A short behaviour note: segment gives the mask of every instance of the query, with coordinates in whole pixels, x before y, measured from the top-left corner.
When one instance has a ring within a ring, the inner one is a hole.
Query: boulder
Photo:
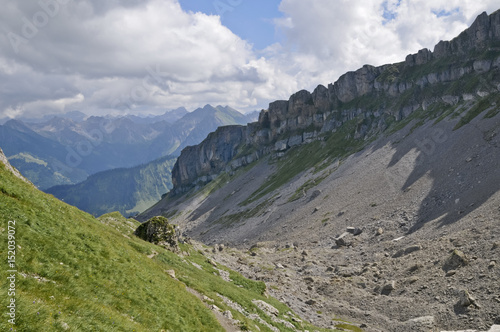
[[[362,232],[363,231],[359,228],[355,227],[347,227],[347,232],[353,234],[355,236],[360,235]]]
[[[275,151],[285,151],[287,148],[287,140],[280,140],[275,143]]]
[[[472,305],[476,307],[476,308],[480,308],[479,304],[476,301],[474,297],[472,297],[470,293],[466,290],[461,290],[459,293],[459,300],[458,304],[464,307],[468,307]]]
[[[178,245],[176,233],[175,229],[176,225],[170,224],[167,218],[161,216],[157,216],[150,219],[146,222],[142,224],[135,230],[134,234],[140,238],[146,241],[169,248],[174,249],[178,249]]]
[[[309,300],[305,302],[307,305],[312,305],[316,304],[316,301],[312,299]]]
[[[265,313],[269,316],[278,316],[280,311],[273,306],[261,300],[252,300],[252,303],[255,305]]]
[[[381,292],[382,295],[388,295],[395,289],[396,285],[395,281],[391,281],[387,283],[382,287]]]
[[[338,247],[341,247],[348,246],[352,243],[348,240],[348,236],[351,234],[346,232],[345,232],[335,239],[335,242]]]
[[[447,272],[451,270],[456,270],[459,268],[468,264],[468,260],[466,256],[462,251],[458,250],[455,249],[446,260],[444,264],[443,265],[443,270]]]

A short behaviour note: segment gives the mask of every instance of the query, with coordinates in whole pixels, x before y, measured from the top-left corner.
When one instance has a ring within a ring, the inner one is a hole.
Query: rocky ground
[[[500,115],[489,120],[479,116],[461,129],[453,131],[456,120],[442,121],[437,124],[430,121],[419,127],[408,126],[394,135],[378,140],[364,150],[340,162],[334,162],[320,174],[311,172],[303,174],[279,189],[246,206],[241,204],[247,197],[268,180],[277,164],[262,162],[241,175],[231,179],[219,190],[172,202],[171,208],[179,211],[173,219],[190,236],[207,244],[225,244],[226,249],[212,254],[214,260],[221,262],[251,278],[265,281],[271,293],[312,322],[325,327],[337,324],[343,319],[357,323],[366,331],[436,331],[469,329],[486,331],[500,322]],[[307,181],[323,175],[328,176],[317,185],[304,191],[297,200],[290,199]],[[243,216],[235,220],[230,216]]]
[[[487,331],[492,323],[500,323],[500,298],[499,294],[500,276],[498,260],[500,250],[499,231],[487,227],[496,219],[485,217],[479,217],[474,220],[478,227],[435,238],[422,240],[410,235],[402,238],[395,238],[389,227],[375,222],[365,227],[360,235],[349,233],[336,243],[334,239],[324,240],[307,247],[291,243],[259,242],[248,251],[234,249],[214,250],[211,255],[213,259],[230,267],[253,279],[265,281],[271,294],[287,304],[306,319],[321,326],[333,326],[343,319],[358,323],[366,331],[434,331],[438,328],[452,330],[466,327]],[[347,230],[356,233],[358,229]]]

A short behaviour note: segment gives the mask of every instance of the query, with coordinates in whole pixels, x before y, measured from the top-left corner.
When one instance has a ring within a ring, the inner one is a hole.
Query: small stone
[[[390,282],[386,284],[382,287],[381,294],[384,295],[388,295],[394,290],[396,285],[395,282],[396,281],[390,281]]]
[[[421,246],[417,245],[413,245],[404,249],[402,249],[396,252],[392,257],[393,258],[398,258],[407,255],[416,251],[417,251],[421,250]]]
[[[350,244],[347,240],[347,235],[348,237],[349,233],[345,232],[337,238],[335,240],[336,245],[339,247],[346,246],[350,245]]]
[[[227,318],[231,320],[233,319],[233,317],[231,311],[227,310],[223,312],[222,315]]]
[[[421,279],[415,276],[412,277],[408,279],[410,280],[408,280],[410,284],[413,284],[420,280]]]
[[[217,267],[217,266],[216,262],[212,261],[214,260],[208,259],[207,258],[207,262],[213,266],[213,267]]]
[[[305,281],[309,283],[314,283],[315,281],[315,279],[313,277],[309,276],[307,277],[305,277],[304,280]]]
[[[449,257],[448,257],[443,266],[443,269],[446,271],[455,270],[460,267],[464,266],[468,264],[468,260],[466,256],[462,251],[455,249]]]
[[[416,264],[412,266],[407,270],[411,273],[412,273],[424,267],[423,266],[422,264]]]
[[[459,304],[462,306],[467,307],[472,305],[479,309],[481,308],[479,304],[476,302],[475,298],[473,298],[467,290],[461,290],[459,293]]]
[[[301,255],[306,256],[308,256],[308,252],[305,250],[303,250],[301,254]]]
[[[315,190],[312,194],[310,198],[310,200],[314,200],[316,198],[320,195],[321,195],[322,191],[320,190]]]
[[[223,251],[225,247],[224,244],[220,244],[218,248],[219,251]]]
[[[467,290],[461,290],[459,294],[459,302],[461,306],[469,306],[472,304],[472,300]]]
[[[204,297],[202,297],[204,301],[213,302],[214,302],[214,300],[204,295],[202,296]]]
[[[456,270],[451,270],[447,272],[445,276],[448,277],[450,277],[456,274]]]
[[[355,227],[347,227],[347,232],[353,234],[355,236],[360,235],[362,232],[363,231],[359,228]]]
[[[312,299],[309,300],[305,302],[307,305],[312,305],[316,304],[316,301]]]
[[[405,250],[405,255],[407,255],[414,252],[419,251],[422,249],[420,245],[412,245],[414,246],[407,247]]]

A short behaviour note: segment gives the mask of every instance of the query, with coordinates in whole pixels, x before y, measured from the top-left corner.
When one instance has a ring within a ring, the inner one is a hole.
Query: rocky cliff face
[[[195,184],[199,182],[205,183],[210,181],[225,168],[227,163],[233,159],[237,152],[237,148],[246,141],[246,126],[228,126],[220,127],[214,132],[209,134],[207,138],[201,143],[195,146],[189,146],[182,151],[182,158],[179,158],[172,171],[172,181],[175,189],[190,184]]]
[[[242,126],[223,127],[211,134],[200,144],[183,150],[172,172],[175,193],[185,192],[197,184],[211,181],[222,171],[236,168],[249,163],[267,153],[274,152],[279,156],[291,147],[320,138],[322,134],[335,131],[349,120],[360,119],[354,138],[361,138],[385,130],[391,120],[401,121],[419,108],[427,108],[436,103],[455,104],[461,101],[499,91],[500,83],[498,72],[500,68],[500,10],[490,15],[482,13],[470,27],[453,40],[439,42],[432,51],[424,49],[407,56],[404,62],[377,67],[366,65],[358,70],[344,74],[334,83],[326,86],[320,85],[311,93],[303,89],[286,100],[280,100],[270,103],[269,108],[261,111],[257,122]],[[469,75],[482,76],[495,71],[490,85],[475,84],[467,90],[452,83]]]

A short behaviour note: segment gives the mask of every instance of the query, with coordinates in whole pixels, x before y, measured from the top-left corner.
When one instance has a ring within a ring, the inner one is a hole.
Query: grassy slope
[[[9,220],[16,220],[16,266],[18,271],[16,286],[16,331],[63,331],[68,327],[73,331],[158,331],[162,329],[173,331],[219,331],[223,330],[212,313],[193,295],[186,290],[184,283],[215,300],[215,305],[224,310],[230,309],[216,294],[221,294],[239,303],[250,313],[257,313],[271,324],[269,319],[251,303],[252,299],[264,300],[279,308],[281,317],[290,310],[274,299],[268,299],[261,295],[266,286],[262,283],[248,280],[230,270],[232,282],[223,281],[201,253],[188,246],[182,246],[183,251],[190,251],[190,256],[180,257],[164,249],[138,239],[131,234],[137,223],[132,220],[127,220],[116,213],[103,216],[99,220],[44,193],[17,179],[0,164],[0,235],[1,241],[0,252],[3,257],[7,257],[7,224]],[[2,262],[1,303],[7,304],[6,260]],[[233,310],[233,316],[241,321],[250,330],[257,330],[255,322]],[[11,326],[4,317],[0,322],[0,330],[10,330]],[[174,269],[180,281],[172,280],[165,271]],[[282,331],[289,330],[278,323],[272,323]],[[201,270],[194,266],[191,261],[203,266]],[[268,330],[264,325],[257,324],[262,331]],[[314,328],[304,323],[304,328]],[[155,251],[157,256],[148,258]]]

